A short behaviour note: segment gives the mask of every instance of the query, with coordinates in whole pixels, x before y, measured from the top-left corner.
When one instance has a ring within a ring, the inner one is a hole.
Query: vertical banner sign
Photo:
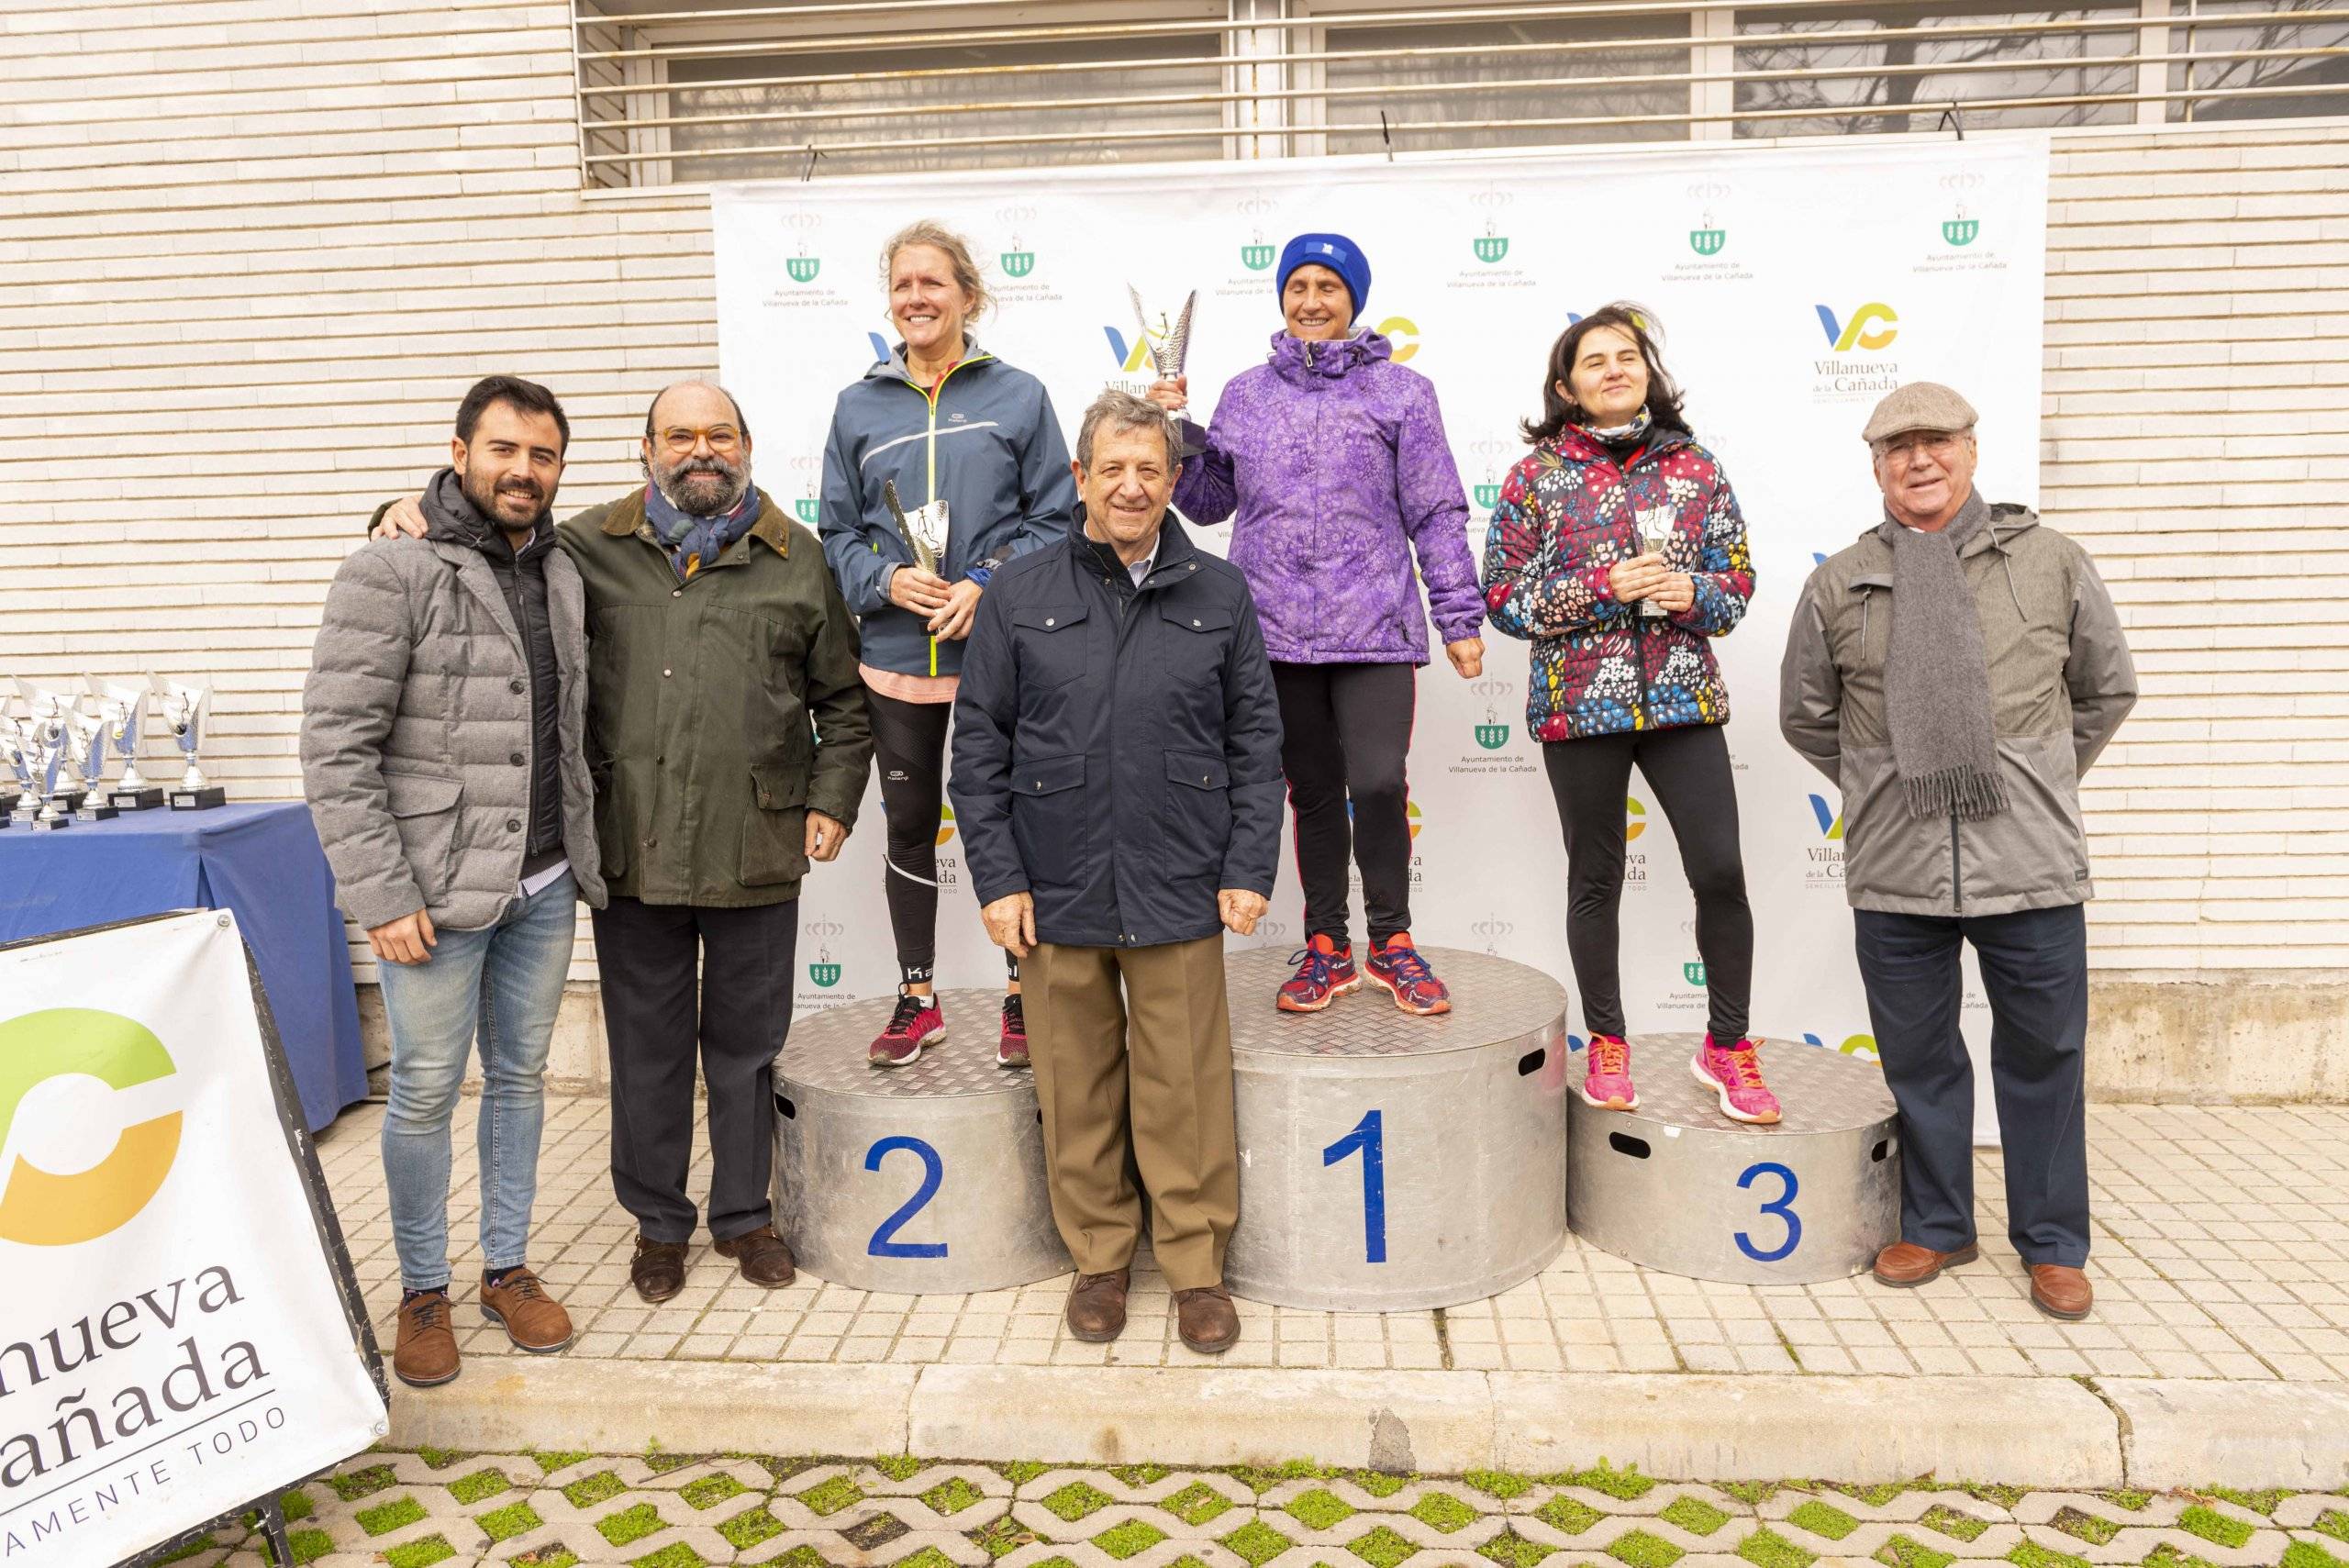
[[[1833,786],[1783,746],[1776,728],[1777,670],[1791,612],[1809,573],[1882,516],[1860,430],[1874,402],[1900,382],[1934,379],[1960,388],[1981,413],[1979,487],[1992,500],[2036,504],[2047,170],[2045,139],[2021,136],[1942,142],[1849,140],[1795,148],[1384,160],[1299,160],[729,186],[713,196],[721,367],[758,431],[761,482],[817,527],[821,452],[835,395],[893,345],[879,257],[885,238],[914,217],[935,217],[970,239],[998,304],[974,334],[992,353],[1042,378],[1071,442],[1083,406],[1107,385],[1141,392],[1153,376],[1126,288],[1169,306],[1199,292],[1188,364],[1192,414],[1205,423],[1225,380],[1261,361],[1281,324],[1275,295],[1278,249],[1297,232],[1337,229],[1360,242],[1375,272],[1361,325],[1386,336],[1395,360],[1431,378],[1471,506],[1468,540],[1477,554],[1505,474],[1527,450],[1517,426],[1540,411],[1547,346],[1578,315],[1623,297],[1652,307],[1698,439],[1719,456],[1746,517],[1758,586],[1744,623],[1716,645],[1728,682],[1744,864],[1757,940],[1753,1029],[1775,1040],[1875,1055],[1842,889],[1842,807]],[[1423,942],[1486,950],[1566,976],[1564,859],[1538,743],[1524,731],[1526,646],[1487,631],[1485,673],[1463,683],[1439,657],[1420,676],[1410,766],[1413,929]],[[1705,1003],[1692,906],[1664,805],[1636,774],[1628,792],[1622,984],[1633,1030],[1703,1029]],[[803,900],[812,964],[796,981],[802,1010],[886,993],[894,984],[876,792],[841,863],[815,870]],[[941,984],[992,984],[1001,969],[975,915],[951,817],[941,820]],[[1300,944],[1299,897],[1288,854],[1258,943]],[[1987,1040],[1987,1006],[1969,966],[1964,1018],[1978,1057]],[[1195,530],[1208,549],[1228,548],[1228,524]]]
[[[297,1115],[273,1084],[241,941],[231,916],[208,910],[0,949],[0,1561],[46,1568],[77,1568],[125,1560],[366,1448],[386,1431],[386,1408],[362,1351],[314,1206],[284,1118]]]

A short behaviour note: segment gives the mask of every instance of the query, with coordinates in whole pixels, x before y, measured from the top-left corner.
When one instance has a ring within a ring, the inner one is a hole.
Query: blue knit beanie
[[[1351,295],[1353,313],[1358,317],[1364,308],[1371,282],[1370,265],[1358,246],[1347,237],[1334,233],[1308,233],[1297,235],[1286,244],[1279,261],[1276,290],[1283,295],[1291,274],[1300,266],[1311,264],[1323,266],[1337,273],[1343,281]]]

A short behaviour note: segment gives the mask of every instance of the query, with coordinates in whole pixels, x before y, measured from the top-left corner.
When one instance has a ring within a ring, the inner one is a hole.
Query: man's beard
[[[723,516],[738,506],[750,487],[749,464],[732,462],[715,454],[687,458],[674,464],[654,463],[651,475],[656,489],[670,505],[689,517],[707,517]],[[723,484],[692,481],[696,475],[713,476]]]
[[[533,481],[522,480],[509,481],[507,485],[507,495],[527,495],[532,508],[524,525],[509,524],[498,505],[495,485],[484,476],[468,473],[460,476],[461,488],[467,498],[485,520],[500,528],[533,526],[546,509],[546,497]]]

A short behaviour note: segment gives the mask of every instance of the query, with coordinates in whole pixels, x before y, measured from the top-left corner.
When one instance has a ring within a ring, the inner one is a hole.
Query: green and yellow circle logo
[[[0,1190],[0,1239],[26,1245],[71,1246],[102,1238],[133,1218],[157,1193],[173,1166],[182,1133],[182,1114],[176,1111],[121,1128],[110,1152],[94,1165],[64,1176],[43,1169],[20,1153],[13,1161]],[[90,1009],[60,1008],[37,1011],[0,1023],[0,1149],[6,1148],[26,1095],[53,1078],[78,1075],[95,1078],[118,1092],[173,1075],[177,1067],[159,1039],[144,1026],[119,1015]]]

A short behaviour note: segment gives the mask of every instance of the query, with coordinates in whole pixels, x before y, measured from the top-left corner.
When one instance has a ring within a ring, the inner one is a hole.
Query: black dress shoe
[[[716,1241],[714,1250],[721,1256],[737,1259],[741,1276],[751,1283],[774,1289],[789,1284],[795,1276],[795,1262],[787,1246],[770,1224],[732,1238]]]
[[[629,1266],[630,1281],[640,1297],[649,1303],[661,1303],[679,1295],[685,1282],[687,1244],[657,1241],[640,1233]]]

